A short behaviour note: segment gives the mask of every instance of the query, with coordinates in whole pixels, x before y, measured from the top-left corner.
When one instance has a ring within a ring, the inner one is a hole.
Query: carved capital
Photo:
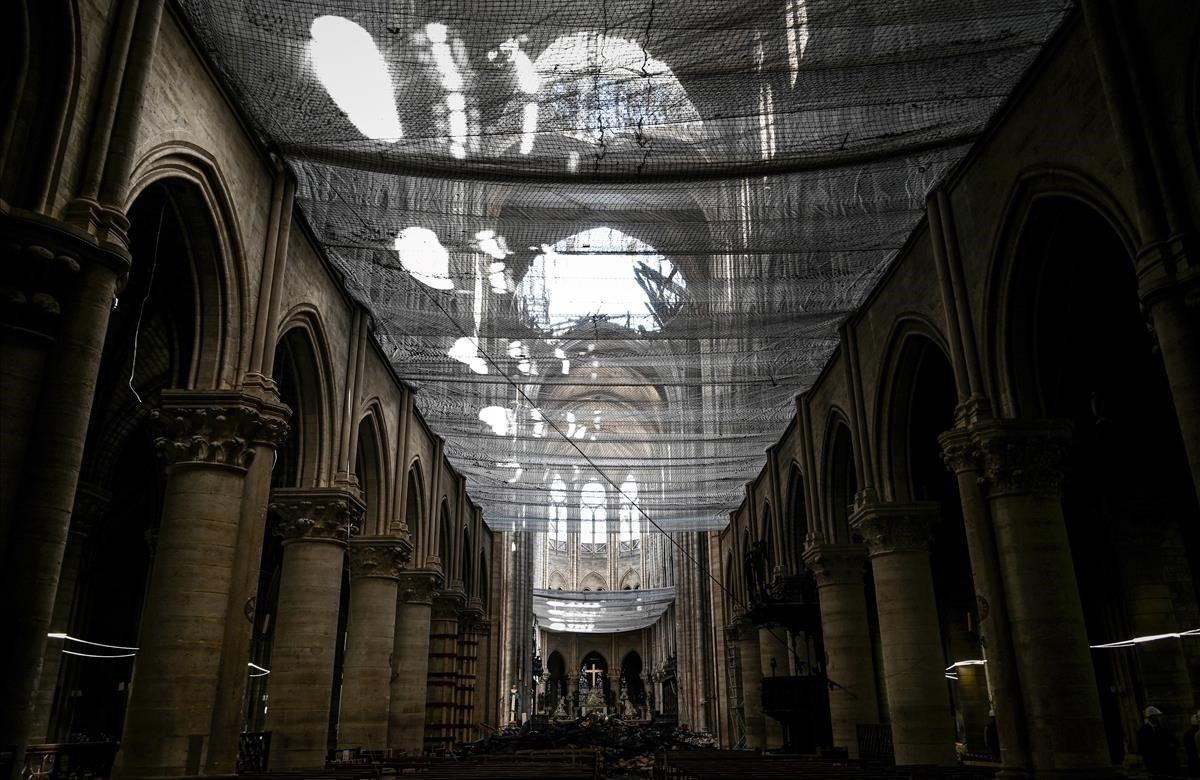
[[[1181,233],[1160,241],[1147,244],[1139,250],[1136,260],[1139,294],[1143,305],[1150,310],[1162,299],[1182,295],[1187,305],[1194,307],[1200,303],[1200,241],[1193,233]]]
[[[161,407],[151,412],[151,422],[155,432],[154,442],[159,453],[170,466],[185,463],[217,465],[245,469],[252,463],[256,445],[276,446],[287,433],[288,408],[245,393],[167,390],[163,392]]]
[[[969,430],[957,427],[938,435],[938,441],[942,451],[942,458],[948,470],[956,475],[980,471],[980,454],[979,449]]]
[[[398,598],[401,603],[412,604],[432,604],[439,580],[436,574],[421,570],[405,571],[399,575],[400,583]]]
[[[885,555],[908,552],[927,552],[932,526],[939,516],[939,508],[936,502],[922,502],[909,504],[883,503],[870,504],[859,509],[850,520],[850,527],[864,539],[871,558]]]
[[[357,524],[363,514],[364,506],[357,496],[342,490],[330,488],[318,489],[283,488],[272,491],[269,509],[281,518],[274,532],[283,538],[285,544],[299,540],[332,542],[344,544],[357,529]]]
[[[819,587],[851,583],[862,583],[864,574],[867,551],[862,545],[856,544],[843,545],[829,544],[821,544],[808,547],[805,551],[803,557],[804,562],[813,573]]]
[[[352,578],[383,578],[398,579],[403,568],[410,561],[412,549],[410,545],[396,538],[384,536],[354,538],[349,543],[350,574]]]
[[[82,278],[82,269],[96,262],[112,271],[119,279],[127,274],[130,266],[130,254],[118,248],[101,246],[96,239],[61,221],[0,205],[0,264],[5,270],[0,279],[0,324],[47,338],[53,338]]]
[[[974,429],[972,439],[980,454],[981,482],[991,496],[1014,494],[1030,494],[1055,497],[1060,494],[1063,475],[1062,468],[1071,437],[1071,427],[1068,421],[1054,420],[1029,422],[1009,420],[995,420]]]
[[[457,621],[460,613],[465,605],[465,598],[461,591],[447,590],[443,590],[435,592],[432,603],[432,620],[444,620]]]

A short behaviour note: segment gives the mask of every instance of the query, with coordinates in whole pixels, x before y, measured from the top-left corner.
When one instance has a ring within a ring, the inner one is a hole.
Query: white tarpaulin
[[[558,632],[599,633],[613,633],[637,630],[653,624],[675,600],[675,587],[653,589],[585,592],[535,589],[533,598],[538,627]]]

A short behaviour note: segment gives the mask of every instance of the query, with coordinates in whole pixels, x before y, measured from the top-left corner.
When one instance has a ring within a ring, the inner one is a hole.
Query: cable
[[[628,496],[613,479],[588,456],[573,438],[568,436],[552,419],[545,418],[545,422],[591,466],[596,472],[652,526],[656,529],[691,563],[745,611],[747,607],[736,594],[717,578],[668,532],[664,529],[633,499]],[[537,405],[500,365],[482,345],[477,344],[476,348],[485,360],[517,393],[521,399],[532,406]],[[462,336],[470,339],[471,335],[428,289],[425,284],[417,284],[420,291],[446,318]],[[343,197],[339,189],[331,183],[329,188],[367,230],[370,226],[362,218],[357,209]],[[791,654],[792,650],[786,639],[778,636],[772,628],[765,628],[768,634]],[[821,677],[830,685],[853,694],[822,673]]]
[[[134,387],[134,377],[136,369],[139,336],[146,305],[152,292],[159,253],[159,248],[167,201],[164,197],[156,234],[151,266],[147,283],[146,293],[140,305],[133,340],[130,372],[128,381],[128,385],[139,405],[144,401]]]

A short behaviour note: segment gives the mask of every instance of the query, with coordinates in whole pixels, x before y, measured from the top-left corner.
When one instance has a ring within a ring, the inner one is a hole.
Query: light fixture
[[[247,663],[248,668],[258,671],[256,673],[252,672],[248,675],[251,677],[262,677],[270,674],[271,671],[252,662]]]
[[[1130,647],[1140,644],[1162,640],[1175,638],[1180,639],[1186,636],[1200,636],[1200,628],[1198,628],[1176,633],[1170,633],[1142,636],[1118,642],[1107,643],[1095,645],[1090,645],[1090,649],[1112,649]]]

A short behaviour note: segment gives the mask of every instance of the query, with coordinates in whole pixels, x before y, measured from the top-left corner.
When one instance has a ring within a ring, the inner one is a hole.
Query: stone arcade
[[[1200,4],[1186,0],[878,0],[629,0],[611,4],[453,0],[438,6],[360,0],[7,0],[0,16],[0,506],[0,780],[87,770],[120,778],[224,776],[257,769],[319,776],[329,762],[391,762],[390,768],[485,774],[477,764],[430,761],[490,735],[567,728],[582,716],[711,735],[721,747],[678,770],[688,777],[751,776],[767,751],[799,755],[788,771],[873,776],[911,765],[936,778],[963,764],[1028,779],[1188,773],[1183,738],[1200,700]],[[557,774],[530,757],[530,776]],[[1164,732],[1143,725],[1152,705]]]

